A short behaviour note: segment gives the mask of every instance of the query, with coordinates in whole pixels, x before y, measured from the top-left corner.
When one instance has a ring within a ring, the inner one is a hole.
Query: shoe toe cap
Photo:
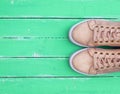
[[[87,22],[83,22],[83,23],[78,24],[72,27],[70,34],[70,40],[71,38],[73,42],[77,44],[85,46],[89,46],[88,43],[91,39],[92,37],[92,33],[88,26]]]
[[[93,61],[92,62],[92,57],[89,55],[87,50],[83,51],[79,51],[74,54],[73,55],[70,60],[70,63],[72,64],[70,64],[73,70],[77,71],[77,72],[81,73],[85,74],[83,73],[88,74],[89,74],[89,70],[91,66]]]

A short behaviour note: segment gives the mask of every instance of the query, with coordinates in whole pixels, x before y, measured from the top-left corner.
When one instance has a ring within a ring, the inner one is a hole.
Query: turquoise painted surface
[[[69,29],[78,22],[85,20],[89,18],[106,18],[110,20],[114,20],[119,21],[120,15],[120,7],[119,9],[120,1],[118,0],[77,0],[45,0],[47,1],[41,0],[1,0],[0,3],[0,94],[29,94],[27,93],[36,94],[45,94],[49,93],[56,94],[60,94],[64,92],[64,94],[75,94],[73,93],[80,94],[80,93],[87,94],[102,94],[100,93],[107,94],[120,94],[119,86],[119,82],[120,72],[114,73],[106,74],[98,76],[86,76],[75,72],[70,68],[69,63],[69,58],[72,53],[83,48],[75,45],[70,42],[68,36]]]

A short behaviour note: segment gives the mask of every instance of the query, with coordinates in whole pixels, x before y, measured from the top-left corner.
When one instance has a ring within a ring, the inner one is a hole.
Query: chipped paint
[[[11,0],[11,4],[13,5],[14,4],[14,0]]]
[[[33,57],[40,57],[40,55],[38,53],[34,52]]]
[[[27,31],[30,32],[31,31],[28,27]]]

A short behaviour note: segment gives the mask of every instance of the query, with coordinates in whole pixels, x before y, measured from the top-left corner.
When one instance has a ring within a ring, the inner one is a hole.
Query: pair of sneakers
[[[98,46],[120,46],[120,22],[115,22],[106,20],[98,19],[91,19],[93,20],[89,20],[82,22],[81,22],[75,25],[70,29],[69,36],[70,40],[74,43],[80,46],[84,46],[89,48],[87,48],[83,49],[76,52],[70,57],[70,65],[72,69],[79,73],[90,75],[94,75],[101,74],[105,73],[114,72],[120,71],[120,49],[109,49],[95,48]]]

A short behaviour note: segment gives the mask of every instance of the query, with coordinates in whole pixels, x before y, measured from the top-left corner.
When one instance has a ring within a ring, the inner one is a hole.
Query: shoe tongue
[[[96,21],[95,20],[92,20],[88,21],[88,26],[89,26],[91,30],[93,30],[95,25],[96,25]]]

